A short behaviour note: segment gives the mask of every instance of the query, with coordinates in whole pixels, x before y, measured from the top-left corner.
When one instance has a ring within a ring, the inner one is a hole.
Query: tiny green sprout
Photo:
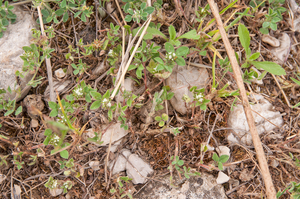
[[[37,155],[30,155],[29,161],[30,159],[31,162],[27,164],[30,166],[34,165],[37,161]]]
[[[9,155],[4,156],[0,155],[0,161],[1,159],[0,163],[0,167],[1,166],[5,164],[7,166],[8,165],[6,160]]]
[[[291,198],[296,199],[300,199],[300,183],[297,183],[292,181],[289,186],[288,186],[282,191],[278,191],[276,195],[276,197],[277,199],[280,198],[289,188],[289,192],[291,193]]]
[[[180,168],[184,163],[184,161],[179,159],[179,156],[176,156],[174,160],[174,156],[172,156],[171,159],[172,161],[173,159],[172,164],[173,165],[174,165],[177,171],[178,170],[180,172],[181,172]]]
[[[170,131],[173,132],[174,135],[176,136],[180,134],[180,132],[178,128],[174,128]]]
[[[215,153],[214,153],[212,158],[217,164],[219,169],[222,170],[223,170],[223,164],[228,161],[229,157],[228,155],[221,155],[220,157]]]
[[[201,111],[202,110],[206,110],[207,106],[206,105],[211,101],[207,99],[206,100],[204,94],[205,88],[199,89],[198,90],[196,86],[193,86],[190,90],[190,92],[192,92],[194,100],[193,98],[193,101],[189,104],[191,104],[191,107],[195,107],[200,106]],[[190,99],[188,98],[185,100],[187,101]],[[185,96],[184,96],[185,98],[187,97]]]
[[[193,172],[192,173],[191,168],[186,168],[188,167],[183,166],[184,172],[184,176],[188,179],[192,176],[200,176],[200,173],[195,171]]]
[[[161,115],[163,116],[156,116],[155,119],[158,123],[159,121],[159,126],[162,127],[166,124],[164,123],[168,121],[168,115],[164,113],[164,114]]]

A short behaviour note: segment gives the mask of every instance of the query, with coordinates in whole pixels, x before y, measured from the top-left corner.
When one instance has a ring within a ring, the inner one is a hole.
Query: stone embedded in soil
[[[189,179],[185,179],[181,181],[178,176],[173,176],[173,182],[176,186],[170,186],[170,177],[169,175],[161,177],[154,181],[149,182],[134,198],[151,199],[163,199],[167,198],[172,199],[227,199],[223,186],[216,183],[215,177],[209,174],[205,173],[201,173],[201,176],[194,176]]]
[[[219,171],[218,175],[217,180],[216,179],[217,184],[221,184],[225,183],[229,181],[230,177],[228,176],[224,173],[220,171]]]
[[[112,174],[114,175],[118,173],[126,170],[128,177],[132,178],[132,182],[135,184],[142,184],[146,182],[147,178],[146,177],[154,172],[150,165],[144,161],[139,156],[135,154],[131,154],[131,152],[130,151],[125,149],[121,153],[116,159],[111,161],[109,165],[110,170],[112,170]]]
[[[126,170],[126,164],[128,156],[132,154],[131,153],[130,151],[125,149],[126,150],[122,150],[122,151],[118,157],[110,162],[109,167],[111,171],[113,168],[112,174],[114,175],[118,173]]]
[[[197,88],[204,88],[208,80],[208,73],[206,69],[204,68],[200,68],[190,67],[186,69],[181,69],[175,70],[175,68],[173,72],[170,76],[166,81],[167,85],[170,86],[172,92],[174,92],[174,96],[170,101],[172,105],[175,110],[182,114],[186,114],[187,112],[187,108],[185,103],[183,99],[181,98],[185,95],[188,95],[193,101],[193,95],[189,90],[192,86],[197,86]]]
[[[286,33],[282,33],[280,37],[278,39],[280,42],[280,46],[275,48],[271,49],[271,51],[275,57],[276,56],[281,62],[284,62],[289,54],[291,49],[291,41],[290,36]]]
[[[216,152],[217,151],[219,156],[226,155],[228,155],[230,158],[230,149],[226,146],[220,146],[216,148]]]
[[[15,74],[17,70],[21,72],[23,65],[23,60],[19,57],[24,53],[23,46],[30,46],[30,41],[32,38],[32,30],[35,26],[36,23],[29,12],[23,10],[23,8],[16,5],[13,11],[17,16],[16,22],[9,25],[4,33],[2,38],[0,38],[0,89],[7,89],[9,86],[12,90],[12,93],[7,92],[5,95],[5,100],[12,99],[16,98],[17,92],[15,91],[21,90],[21,96],[17,99],[19,100],[25,96],[29,92],[30,88],[27,84],[31,79],[33,75],[31,72],[27,73],[24,78],[20,78],[20,81],[18,82]]]
[[[116,148],[120,143],[119,141],[125,136],[128,134],[128,131],[123,128],[122,128],[120,123],[115,123],[111,125],[101,125],[101,128],[99,132],[95,132],[99,134],[101,132],[102,132],[102,136],[101,141],[103,141],[103,143],[101,145],[94,143],[95,145],[100,146],[105,146],[109,144],[111,139],[112,144],[111,147],[111,151],[114,152]],[[95,137],[95,133],[94,135],[95,129],[87,129],[84,134],[83,137],[84,139],[91,138]],[[111,134],[113,133],[112,138],[111,138]]]
[[[100,161],[91,161],[89,164],[89,165],[92,169],[92,170],[96,171],[100,169],[99,165],[100,167]]]
[[[274,47],[279,47],[280,45],[280,41],[274,37],[273,37],[269,35],[263,34],[262,39],[262,41]]]
[[[276,126],[281,127],[283,123],[282,117],[278,111],[274,111],[271,103],[265,99],[258,95],[255,96],[259,103],[254,105],[250,105],[252,110],[256,111],[259,115],[254,112],[252,113],[255,121],[257,131],[259,135],[265,132],[268,132],[277,127],[272,124],[278,125]],[[247,145],[252,145],[252,137],[249,131],[249,128],[242,104],[239,104],[232,109],[234,110],[230,112],[228,120],[228,126],[231,127],[234,132],[238,135],[241,140],[241,142]],[[233,142],[237,143],[240,141],[236,137],[234,133],[230,133],[227,138],[229,142]],[[263,119],[266,118],[267,120]]]
[[[35,119],[37,119],[41,112],[44,108],[44,102],[42,101],[42,97],[39,95],[38,95],[32,94],[34,95],[30,95],[26,96],[24,100],[23,101],[25,106],[27,110],[28,115],[32,118]]]
[[[51,196],[55,197],[63,193],[63,189],[57,188],[53,189],[49,189],[49,191],[51,195]]]
[[[127,78],[124,80],[124,84],[123,86],[125,87],[123,87],[125,91],[130,92],[132,92],[134,87],[134,80],[131,79],[131,78]],[[118,92],[120,93],[116,96],[116,100],[120,102],[123,102],[124,98],[121,92]]]
[[[70,80],[63,81],[59,81],[55,80],[53,82],[54,91],[60,94],[61,93],[68,90],[72,85]],[[51,101],[50,100],[50,89],[49,85],[48,85],[44,93],[44,97],[47,102]]]
[[[132,182],[135,184],[142,184],[147,182],[147,178],[146,177],[154,172],[154,171],[149,164],[144,161],[139,156],[135,154],[131,154],[130,156],[129,154],[128,160],[126,163],[126,172],[128,176],[128,177],[132,178]]]

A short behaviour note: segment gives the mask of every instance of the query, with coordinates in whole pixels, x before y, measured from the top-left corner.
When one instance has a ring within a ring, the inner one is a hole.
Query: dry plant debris
[[[299,198],[300,191],[299,122],[300,57],[299,10],[296,1],[275,0],[261,1],[257,0],[233,1],[149,0],[69,0],[47,1],[30,0],[17,2],[0,1],[0,71],[0,87],[0,107],[0,198],[128,198],[147,197],[142,191],[149,191],[148,184],[154,187],[156,183],[171,188],[180,185],[181,194],[191,192],[183,189],[187,183],[198,187],[197,176],[214,176],[217,183],[222,185],[228,198]],[[246,104],[246,113],[259,118],[260,123],[246,129],[251,131],[262,123],[273,127],[258,133],[254,141],[255,151],[251,141],[244,142],[237,132],[241,130],[230,125],[234,119],[230,114],[238,107]],[[25,13],[33,18],[35,29],[28,33],[23,51],[15,49],[16,61],[6,52],[7,47],[19,41],[8,39],[14,32],[13,27],[22,19],[19,13]],[[266,117],[253,107],[259,107],[260,99],[254,99],[247,106],[248,96],[262,95],[269,109],[282,119],[279,125],[274,125],[271,118]],[[7,74],[7,65],[22,68]],[[4,80],[15,73],[13,83]],[[227,137],[232,133],[237,142],[231,142]],[[136,167],[132,162],[134,158],[140,162]],[[232,47],[232,53],[227,54],[228,46]],[[15,85],[21,85],[21,89],[15,91]],[[225,34],[229,41],[225,45]],[[32,35],[29,43],[28,34]],[[237,76],[236,68],[241,75]]]

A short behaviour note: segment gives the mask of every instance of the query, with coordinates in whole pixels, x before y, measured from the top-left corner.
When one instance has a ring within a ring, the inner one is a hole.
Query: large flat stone
[[[15,75],[16,70],[22,71],[23,61],[20,57],[24,52],[22,48],[24,46],[29,46],[32,38],[32,30],[36,24],[29,12],[25,11],[21,7],[15,6],[14,12],[17,16],[15,24],[9,24],[2,38],[0,38],[0,89],[6,89],[10,86],[13,91],[12,93],[5,93],[5,99],[12,99],[16,97],[17,90],[22,91],[20,99],[26,95],[31,87],[27,87],[25,91],[24,89],[29,80],[30,81],[33,75],[34,74],[27,73],[27,75],[18,82]]]

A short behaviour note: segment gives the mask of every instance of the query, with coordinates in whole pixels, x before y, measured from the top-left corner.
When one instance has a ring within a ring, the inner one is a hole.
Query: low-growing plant
[[[221,155],[220,157],[215,153],[214,153],[212,158],[216,163],[219,169],[222,170],[223,170],[223,164],[227,162],[229,158],[229,156],[227,155]]]
[[[163,127],[168,120],[168,115],[164,113],[160,116],[156,116],[155,119],[158,123],[159,121],[159,126],[162,127]]]
[[[132,179],[127,176],[122,176],[117,179],[118,186],[118,190],[119,194],[121,194],[121,198],[125,197],[126,196],[131,199],[133,199],[133,197],[128,187],[128,184]],[[110,189],[110,193],[113,194],[117,192],[117,190],[115,188],[111,188],[113,189]],[[122,181],[124,181],[126,186],[124,189],[124,185]]]
[[[16,20],[17,16],[11,11],[15,8],[13,6],[9,5],[9,2],[7,1],[5,1],[3,5],[3,0],[0,0],[0,38],[4,37],[3,36],[3,32],[6,31],[8,24],[9,26],[9,21],[10,23],[14,23]]]
[[[276,197],[277,199],[280,198],[289,188],[289,192],[291,193],[291,198],[294,199],[300,199],[300,183],[294,182],[292,181],[289,186],[282,191],[278,191],[276,195]]]
[[[238,27],[238,33],[240,42],[243,47],[245,51],[245,57],[243,65],[242,63],[242,68],[248,68],[252,65],[256,67],[256,68],[260,70],[262,69],[266,71],[275,75],[285,75],[286,73],[284,69],[279,65],[273,62],[265,61],[262,62],[258,61],[254,61],[259,58],[260,54],[259,52],[254,53],[252,54],[250,47],[250,35],[248,30],[244,25],[240,24]]]
[[[127,2],[126,3],[123,8],[124,12],[129,14],[125,16],[125,21],[129,22],[133,20],[135,22],[139,23],[142,21],[140,20],[146,21],[148,16],[149,15],[153,13],[155,7],[147,6],[146,2],[142,2],[139,0],[123,0],[123,2]]]

